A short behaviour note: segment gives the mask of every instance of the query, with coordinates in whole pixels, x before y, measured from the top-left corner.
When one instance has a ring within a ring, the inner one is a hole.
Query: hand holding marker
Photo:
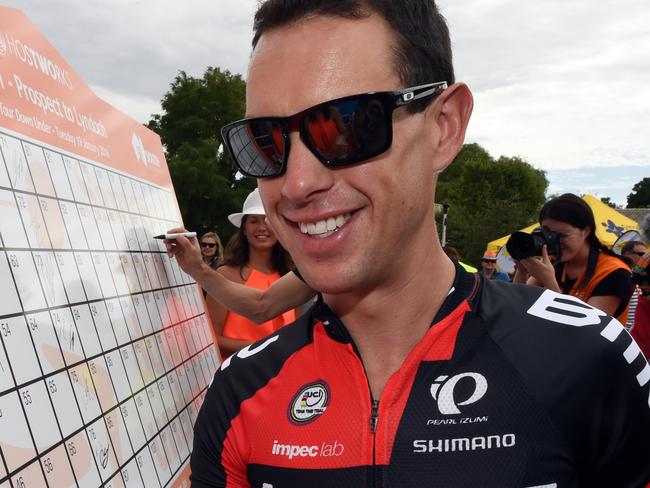
[[[178,233],[164,234],[154,236],[154,239],[175,239],[180,236],[182,236],[188,238],[192,238],[197,236],[197,232],[186,232],[182,233]]]
[[[181,227],[168,230],[166,233],[154,236],[154,239],[159,239],[163,240],[165,246],[169,257],[179,257],[183,252],[189,243],[189,247],[195,247],[196,252],[198,252],[199,256],[202,260],[196,232],[190,232]],[[189,239],[186,241],[182,238]]]

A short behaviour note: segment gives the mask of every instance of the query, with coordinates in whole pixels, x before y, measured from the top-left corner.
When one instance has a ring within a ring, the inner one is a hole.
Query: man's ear
[[[431,117],[433,122],[431,126],[433,132],[431,136],[436,143],[435,156],[436,173],[444,170],[453,160],[461,149],[464,142],[466,130],[473,108],[473,95],[465,83],[455,83],[440,94],[437,100],[427,108],[427,117]]]

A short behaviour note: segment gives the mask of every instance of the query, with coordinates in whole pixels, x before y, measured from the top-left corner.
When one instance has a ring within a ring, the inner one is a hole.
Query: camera
[[[516,260],[524,259],[533,256],[541,256],[543,246],[546,245],[549,256],[559,257],[561,253],[560,236],[556,233],[544,228],[539,227],[529,233],[519,231],[512,234],[506,244],[506,248],[509,254]]]

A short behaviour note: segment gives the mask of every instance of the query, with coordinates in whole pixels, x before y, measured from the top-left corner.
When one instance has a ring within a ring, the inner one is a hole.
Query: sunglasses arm
[[[395,92],[393,93],[396,97],[396,105],[399,106],[406,105],[414,101],[435,95],[443,91],[448,88],[447,82],[436,82],[438,83],[427,84],[409,88]]]

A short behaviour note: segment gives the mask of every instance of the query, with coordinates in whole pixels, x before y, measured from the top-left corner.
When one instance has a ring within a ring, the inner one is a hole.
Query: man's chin
[[[362,280],[358,279],[349,269],[345,270],[336,269],[336,267],[324,265],[316,265],[318,266],[305,267],[304,270],[299,265],[298,267],[304,280],[312,289],[323,294],[333,295],[347,293],[355,290],[363,286]]]

